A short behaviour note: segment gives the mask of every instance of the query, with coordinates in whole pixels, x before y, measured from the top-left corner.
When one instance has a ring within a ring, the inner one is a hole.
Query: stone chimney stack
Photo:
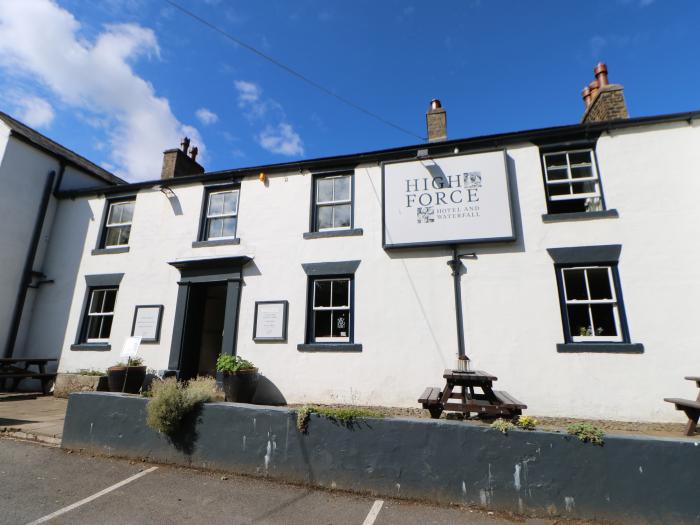
[[[608,79],[608,72],[606,64],[600,63],[593,69],[596,79],[590,82],[588,86],[583,89],[582,93],[585,109],[581,122],[583,123],[601,121],[629,118],[629,115],[623,93],[623,86],[619,84],[609,84]]]
[[[446,123],[446,112],[438,99],[433,99],[426,114],[427,132],[428,142],[437,142],[447,140]]]
[[[195,160],[198,152],[198,148],[194,146],[191,150],[191,156],[186,155],[190,145],[190,138],[184,137],[181,144],[181,149],[171,149],[164,151],[161,175],[161,179],[171,179],[177,177],[200,174],[205,172],[204,168]]]

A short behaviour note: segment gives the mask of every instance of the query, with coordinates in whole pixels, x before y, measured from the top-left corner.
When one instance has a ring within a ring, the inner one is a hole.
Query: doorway
[[[190,286],[189,298],[185,315],[185,325],[180,373],[180,379],[187,380],[199,376],[216,376],[216,360],[222,349],[226,304],[227,286],[225,282],[194,284]]]

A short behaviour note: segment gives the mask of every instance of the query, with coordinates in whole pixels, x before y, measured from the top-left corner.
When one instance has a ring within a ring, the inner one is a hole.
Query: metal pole
[[[457,246],[453,246],[452,260],[447,261],[448,266],[452,269],[452,273],[454,285],[454,295],[458,342],[458,357],[462,358],[466,357],[465,344],[463,325],[463,319],[461,293],[461,270],[462,264],[457,252]]]

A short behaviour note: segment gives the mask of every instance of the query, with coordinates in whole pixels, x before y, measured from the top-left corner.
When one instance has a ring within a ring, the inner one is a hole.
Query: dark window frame
[[[128,251],[131,240],[131,235],[133,228],[136,211],[137,194],[128,194],[104,199],[105,203],[102,215],[100,230],[95,249],[92,254],[99,253],[99,254],[112,252],[117,253]],[[107,222],[112,204],[124,203],[123,202],[133,201],[134,205],[134,209],[130,226],[130,233],[129,242],[125,245],[106,247],[107,229]]]
[[[240,182],[228,182],[222,184],[208,185],[204,186],[201,206],[197,239],[193,245],[194,246],[225,244],[236,244],[240,238],[238,230],[239,225],[238,221],[240,214],[241,190],[241,186]],[[227,191],[235,191],[238,190],[238,200],[236,210],[236,224],[235,233],[233,238],[217,238],[209,239],[207,235],[208,227],[208,216],[209,196],[213,193]]]
[[[354,273],[342,273],[340,274],[316,275],[309,275],[307,285],[306,323],[305,338],[305,344],[310,345],[330,345],[334,346],[355,345],[354,333],[355,315],[355,277]],[[314,286],[316,281],[323,280],[333,280],[336,279],[349,279],[349,306],[348,341],[316,341],[314,334],[315,330],[314,299]]]
[[[354,169],[349,169],[345,170],[340,170],[329,172],[316,173],[312,175],[311,184],[310,211],[309,233],[326,233],[330,236],[334,236],[335,232],[346,232],[354,230],[355,223],[354,219],[355,211],[355,176]],[[350,225],[346,227],[334,229],[329,229],[319,230],[317,226],[318,212],[318,205],[316,204],[317,190],[317,180],[325,178],[341,177],[339,176],[346,176],[350,177]]]
[[[119,290],[124,273],[119,273],[115,274],[85,275],[86,286],[81,309],[78,329],[76,334],[75,343],[71,346],[71,350],[108,350],[111,344],[107,342],[86,342],[86,336],[88,325],[88,312],[93,291],[97,289],[117,289],[117,297],[115,297],[115,303],[113,316],[115,316]]]

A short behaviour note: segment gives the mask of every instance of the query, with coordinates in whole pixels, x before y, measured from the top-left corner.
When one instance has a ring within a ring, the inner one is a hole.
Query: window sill
[[[308,344],[297,344],[297,351],[312,352],[362,352],[362,345],[353,343],[310,343]]]
[[[233,245],[240,245],[240,238],[234,238],[232,239],[225,239],[211,240],[195,241],[191,244],[193,248],[206,247],[216,246]]]
[[[620,343],[611,342],[607,343],[571,343],[557,344],[557,353],[629,353],[640,354],[644,352],[644,344]]]
[[[586,212],[560,213],[556,214],[542,214],[542,221],[546,223],[554,222],[575,221],[590,220],[604,218],[616,218],[620,216],[616,209],[611,209],[609,210]]]
[[[125,253],[129,252],[130,248],[129,246],[121,246],[123,247],[105,248],[97,248],[92,250],[91,255],[97,255],[112,254]]]
[[[334,230],[328,231],[310,232],[306,232],[302,235],[304,239],[310,239],[327,238],[334,237],[357,236],[363,236],[363,228],[352,228],[354,229]]]
[[[80,343],[71,345],[70,349],[74,351],[107,351],[111,350],[111,343]]]

